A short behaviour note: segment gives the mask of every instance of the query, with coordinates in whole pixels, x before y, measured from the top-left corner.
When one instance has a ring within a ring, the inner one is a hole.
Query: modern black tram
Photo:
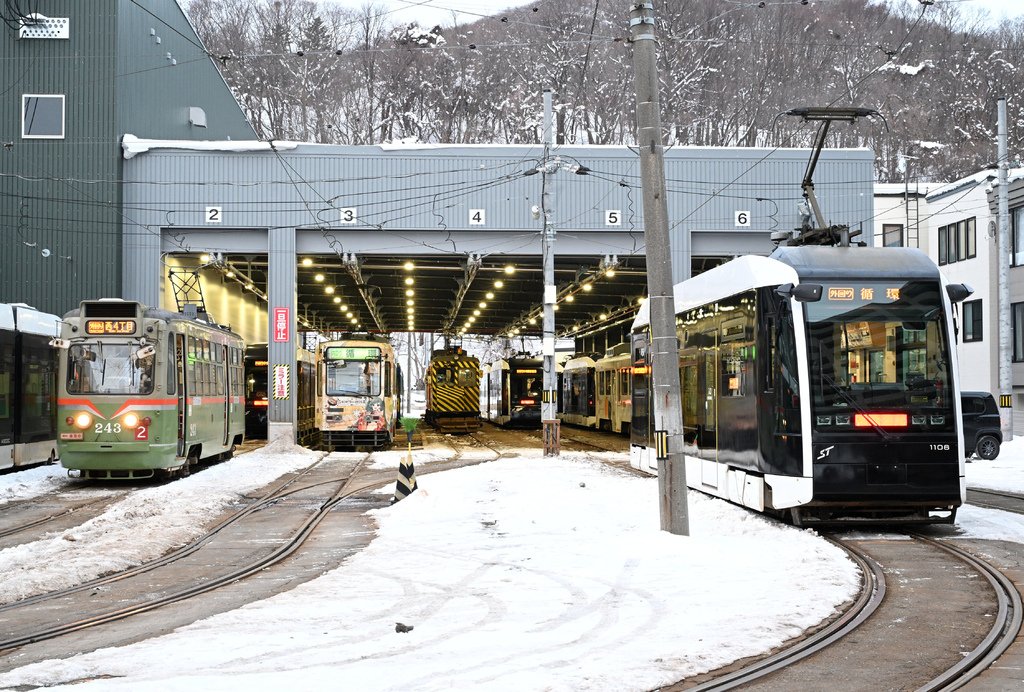
[[[481,393],[481,401],[483,414],[490,422],[507,427],[541,428],[541,399],[543,387],[543,359],[526,356],[520,356],[496,361],[490,365],[486,381],[486,387]]]
[[[57,458],[56,425],[56,387],[57,353],[48,342],[59,334],[58,316],[39,312],[24,304],[0,304],[0,469],[43,462],[52,462]]]
[[[268,343],[249,344],[245,351],[245,439],[267,439],[268,433],[267,425],[269,404],[268,369]],[[319,433],[316,424],[316,376],[315,355],[306,349],[298,348],[295,362],[296,398],[296,440],[299,445],[314,446],[318,443]]]
[[[971,294],[964,284],[948,284],[924,253],[910,248],[824,247],[780,247],[769,257],[741,257],[675,286],[687,485],[757,510],[786,515],[795,523],[865,521],[952,522],[965,497],[964,460],[952,304]],[[655,473],[658,464],[649,396],[651,355],[647,307],[639,313],[633,328],[633,417],[631,429],[631,465]]]

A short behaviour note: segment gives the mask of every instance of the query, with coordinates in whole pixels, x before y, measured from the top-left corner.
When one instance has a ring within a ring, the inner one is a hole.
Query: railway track
[[[978,488],[968,488],[967,493],[967,502],[972,505],[990,509],[996,509],[1024,515],[1024,495],[1009,492]]]
[[[807,680],[824,679],[829,675],[849,675],[849,684],[856,689],[872,689],[873,682],[857,677],[872,666],[878,667],[878,676],[903,689],[915,689],[919,692],[945,692],[961,688],[979,677],[1013,644],[1021,629],[1021,596],[1009,579],[993,566],[955,545],[915,533],[909,535],[918,545],[951,557],[961,568],[983,576],[990,588],[994,613],[977,616],[977,608],[988,608],[987,602],[973,604],[975,620],[987,622],[977,636],[977,642],[968,653],[946,652],[945,664],[927,673],[913,671],[908,675],[920,675],[919,680],[905,679],[906,670],[884,670],[888,664],[884,656],[863,661],[859,657],[879,652],[877,639],[896,647],[905,636],[908,655],[927,656],[929,642],[917,642],[914,637],[928,637],[928,632],[907,624],[908,634],[897,636],[893,627],[902,627],[910,617],[906,596],[899,593],[890,595],[879,560],[849,540],[828,539],[845,549],[858,564],[865,579],[860,596],[843,615],[820,630],[766,657],[739,663],[725,669],[689,679],[668,689],[714,691],[742,688],[750,690],[782,690],[803,688]],[[891,574],[898,591],[915,589],[906,582],[932,579],[938,571],[929,565],[918,579],[906,576],[907,569],[893,564],[892,560],[909,549],[895,544],[907,538],[890,539],[885,572]],[[863,630],[849,644],[842,639],[859,628]],[[948,591],[931,595],[933,603],[945,596],[955,600]],[[965,585],[971,583],[962,576],[954,580]],[[873,621],[876,632],[863,626]],[[926,604],[929,598],[917,598]],[[902,663],[896,655],[895,665]]]
[[[243,519],[292,495],[340,479],[333,479],[305,485],[297,485],[298,481],[306,477],[322,462],[322,458],[271,489],[259,498],[225,518],[205,534],[189,544],[158,558],[129,569],[81,583],[75,586],[40,594],[0,606],[0,616],[5,621],[16,620],[19,611],[33,614],[25,619],[33,624],[23,632],[0,632],[0,652],[48,639],[152,610],[219,587],[254,573],[286,558],[306,539],[312,530],[341,500],[360,489],[350,489],[347,484],[364,461],[364,457],[350,475],[340,480],[340,487],[288,540],[265,556],[248,564],[195,585],[175,590],[140,604],[130,605],[76,618],[57,624],[35,623],[34,613],[40,605],[58,602],[87,591],[96,594],[104,592],[105,588],[139,575],[144,575],[176,562],[198,551],[231,526]],[[58,612],[64,616],[63,608]]]

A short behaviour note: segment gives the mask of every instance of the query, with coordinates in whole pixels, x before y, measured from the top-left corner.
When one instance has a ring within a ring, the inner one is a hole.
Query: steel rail
[[[828,536],[823,537],[844,550],[859,567],[862,575],[862,586],[859,596],[841,616],[821,630],[767,657],[758,660],[737,670],[715,678],[692,688],[688,688],[689,692],[702,692],[734,689],[781,670],[822,650],[855,630],[877,610],[885,597],[886,589],[883,568],[872,558],[858,549]]]
[[[919,688],[916,692],[945,692],[959,689],[979,676],[1010,647],[1020,632],[1024,610],[1020,594],[1012,582],[998,569],[963,549],[919,534],[910,533],[913,538],[943,550],[965,562],[983,575],[989,582],[997,597],[998,611],[990,631],[978,646],[954,666]]]
[[[23,524],[0,530],[0,538],[5,538],[27,530],[41,526],[53,521],[64,518],[76,512],[104,502],[111,504],[121,497],[113,497],[105,496],[79,505],[68,508],[60,512]]]
[[[0,605],[0,612],[7,611],[48,600],[59,598],[79,592],[119,581],[173,562],[194,553],[217,534],[236,522],[249,515],[284,497],[312,486],[300,487],[287,490],[290,486],[318,466],[327,455],[326,453],[312,464],[296,473],[293,477],[276,486],[259,498],[231,515],[190,543],[159,557],[121,571],[86,581],[80,584],[63,589],[38,594],[5,604]],[[0,640],[0,650],[4,643]]]
[[[90,616],[66,623],[48,627],[23,635],[0,641],[0,652],[115,621],[146,612],[208,592],[252,575],[287,558],[305,542],[316,527],[340,502],[363,489],[350,487],[356,473],[370,455],[366,454],[359,462],[350,474],[345,477],[337,491],[280,546],[269,554],[242,567],[200,584],[195,584],[142,604],[129,606]],[[311,487],[338,481],[334,479],[302,488],[293,488],[266,501],[266,496],[260,500],[263,504]],[[136,571],[147,571],[161,565],[151,564],[149,569]],[[294,478],[281,485],[290,484]],[[243,511],[242,515],[250,513]],[[217,530],[223,529],[223,524]]]

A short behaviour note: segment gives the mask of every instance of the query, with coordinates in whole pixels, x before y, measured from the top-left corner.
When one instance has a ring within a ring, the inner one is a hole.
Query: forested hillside
[[[557,92],[559,140],[566,143],[631,144],[634,132],[634,86],[628,30],[629,3],[623,0],[547,0],[452,28],[395,26],[382,6],[347,11],[324,0],[191,0],[185,8],[261,137],[345,144],[409,141],[465,143],[526,143],[539,141],[543,89]],[[829,146],[868,146],[877,151],[879,181],[903,181],[901,159],[909,161],[910,177],[923,180],[953,180],[994,162],[997,97],[1008,97],[1011,152],[1017,152],[1024,132],[1024,72],[1024,21],[987,24],[961,3],[888,5],[881,0],[673,0],[656,3],[661,43],[662,119],[668,144],[722,146],[807,146],[814,131],[796,118],[775,118],[782,110],[809,105],[847,105],[877,108],[886,119],[833,128]]]

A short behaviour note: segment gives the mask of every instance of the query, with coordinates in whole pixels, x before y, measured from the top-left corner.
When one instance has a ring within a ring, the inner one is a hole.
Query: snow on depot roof
[[[288,141],[228,140],[168,140],[142,139],[130,134],[124,134],[122,138],[122,148],[124,160],[131,159],[137,155],[157,149],[174,149],[198,151],[242,152],[251,151],[288,150],[296,149],[301,143]]]

